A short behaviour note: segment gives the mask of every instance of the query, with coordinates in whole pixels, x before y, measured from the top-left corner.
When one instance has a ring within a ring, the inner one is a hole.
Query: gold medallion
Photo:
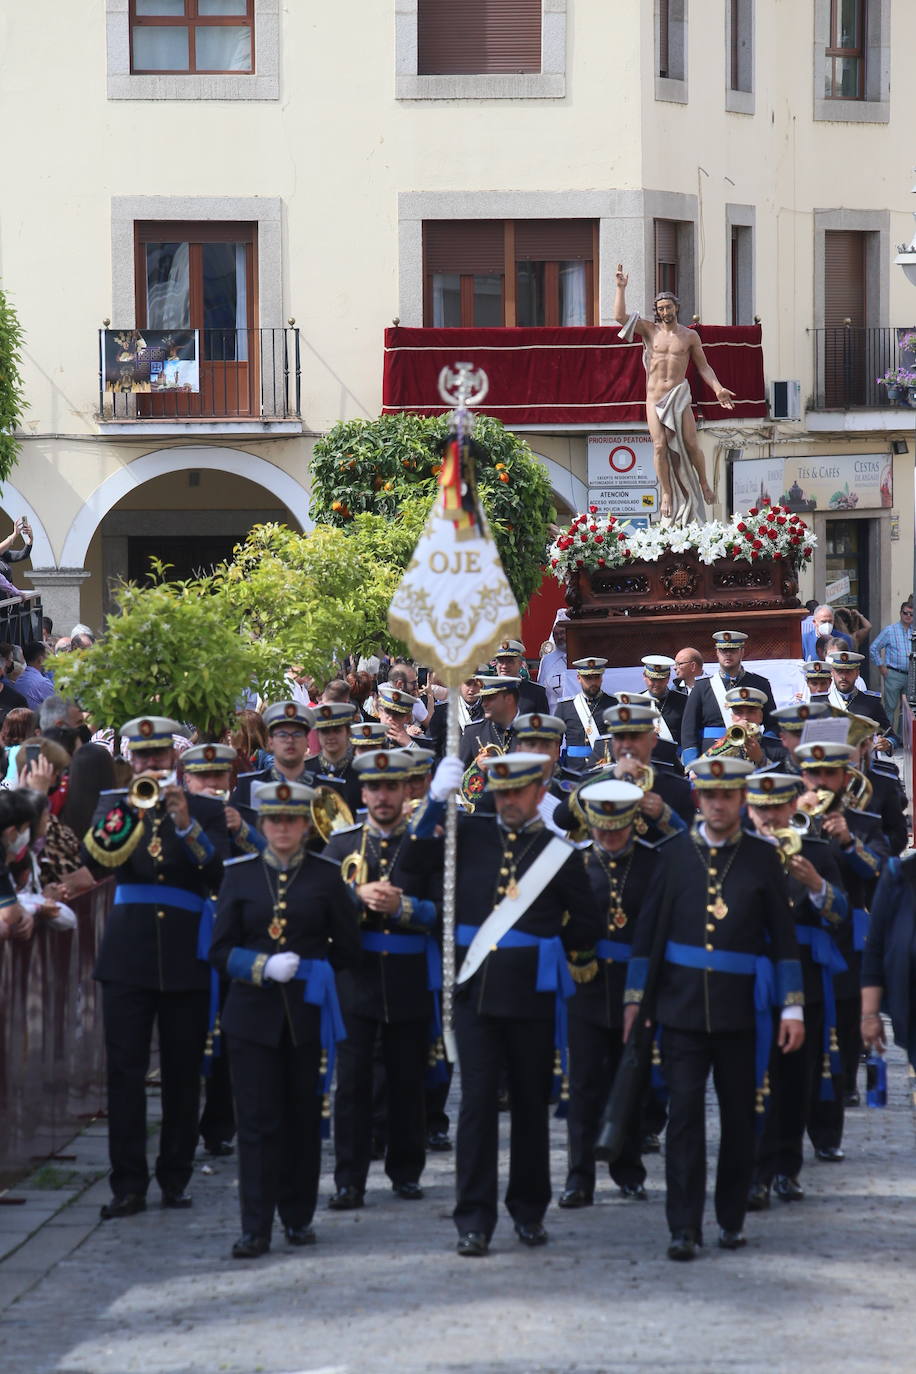
[[[153,860],[157,860],[162,855],[162,844],[158,836],[155,836],[150,842],[148,846],[148,854]]]
[[[613,918],[613,924],[618,929],[622,929],[627,923],[627,917],[624,911],[619,907],[615,912]]]
[[[285,925],[279,920],[275,918],[271,923],[268,930],[269,937],[274,940],[278,940],[281,936]]]
[[[728,907],[720,894],[716,899],[712,906],[712,913],[716,920],[723,920],[728,914]]]

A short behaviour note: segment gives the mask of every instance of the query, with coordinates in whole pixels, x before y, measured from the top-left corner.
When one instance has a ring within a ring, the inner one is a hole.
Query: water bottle
[[[867,1106],[871,1108],[885,1108],[887,1104],[887,1066],[883,1055],[873,1052],[866,1059],[866,1096]]]

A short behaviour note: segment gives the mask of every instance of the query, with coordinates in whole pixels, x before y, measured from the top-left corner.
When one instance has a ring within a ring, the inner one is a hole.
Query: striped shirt
[[[871,644],[869,652],[872,662],[880,666],[882,661],[880,655],[884,650],[884,662],[887,667],[903,672],[907,671],[907,663],[909,657],[913,630],[911,626],[899,621],[883,628]]]

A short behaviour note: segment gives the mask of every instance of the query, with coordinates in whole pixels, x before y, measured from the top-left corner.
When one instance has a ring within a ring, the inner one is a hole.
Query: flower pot
[[[886,389],[887,399],[890,404],[897,404],[901,398],[901,392],[902,388],[896,384],[887,384]]]

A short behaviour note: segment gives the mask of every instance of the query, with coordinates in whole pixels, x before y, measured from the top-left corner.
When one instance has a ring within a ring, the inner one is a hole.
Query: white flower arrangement
[[[701,524],[696,522],[681,527],[659,524],[631,530],[629,522],[611,515],[599,517],[596,505],[575,516],[566,531],[561,533],[550,549],[550,568],[558,580],[567,581],[578,571],[592,572],[628,566],[635,562],[655,562],[668,553],[696,552],[701,562],[708,565],[722,559],[752,562],[767,559],[788,561],[797,571],[805,567],[812,557],[817,538],[800,516],[779,505],[750,509],[745,515],[735,514],[728,523],[716,520]]]

